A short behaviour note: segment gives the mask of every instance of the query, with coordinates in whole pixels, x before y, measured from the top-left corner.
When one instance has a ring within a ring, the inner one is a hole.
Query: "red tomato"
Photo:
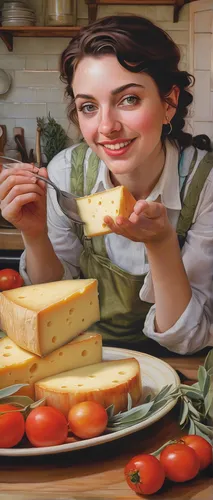
[[[174,444],[170,444],[164,448],[160,455],[160,461],[165,471],[166,477],[171,480],[175,482],[182,482],[187,481],[195,477],[199,471],[200,465],[198,457],[193,449],[186,445],[179,443]]]
[[[18,272],[12,269],[4,269],[0,271],[0,290],[3,291],[20,287],[24,284],[24,281]]]
[[[101,435],[104,431],[107,425],[108,420],[108,416],[106,411],[104,407],[99,403],[94,401],[87,401],[78,403],[71,408],[68,415],[68,421],[70,429],[75,435],[83,439],[92,438]]]
[[[0,407],[0,412],[4,412],[8,411],[8,413],[0,414],[0,448],[10,448],[17,445],[21,440],[24,434],[25,430],[25,422],[22,413],[17,411],[17,407],[9,404],[2,404]]]
[[[198,457],[200,462],[200,470],[202,470],[209,466],[212,462],[213,452],[213,448],[211,444],[202,437],[197,435],[187,435],[183,437],[180,438],[183,442],[194,450]]]
[[[42,406],[33,409],[26,419],[26,434],[28,439],[33,446],[38,447],[45,447],[59,445],[65,443],[68,435],[68,424],[66,419],[62,412],[55,408],[46,406]]]
[[[161,488],[164,482],[165,478],[165,473],[163,467],[160,462],[157,458],[151,455],[147,454],[142,454],[134,457],[127,463],[124,470],[125,478],[129,487],[137,493],[146,495],[155,493]]]

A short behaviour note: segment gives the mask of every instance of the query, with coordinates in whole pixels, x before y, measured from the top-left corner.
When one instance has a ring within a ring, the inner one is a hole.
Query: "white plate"
[[[149,394],[156,395],[166,385],[172,384],[174,388],[178,386],[180,382],[179,378],[175,370],[165,362],[159,359],[149,355],[135,351],[124,349],[105,347],[103,349],[103,360],[114,360],[132,357],[136,358],[140,364],[142,377],[143,393],[143,400]],[[148,418],[140,423],[125,429],[125,430],[115,432],[93,438],[71,443],[49,447],[31,448],[18,448],[6,449],[0,448],[0,456],[11,456],[15,457],[26,456],[31,456],[61,453],[72,451],[98,445],[115,440],[133,433],[149,426],[160,419],[172,409],[176,403],[176,400],[168,403],[165,407],[159,410],[155,415]]]

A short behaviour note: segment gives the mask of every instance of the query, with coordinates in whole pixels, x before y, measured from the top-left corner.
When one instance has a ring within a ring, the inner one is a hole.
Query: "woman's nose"
[[[103,134],[104,135],[108,135],[114,132],[114,131],[118,131],[117,132],[121,130],[121,124],[118,119],[117,120],[113,113],[108,112],[103,114],[102,115],[100,118],[99,129],[99,133]]]

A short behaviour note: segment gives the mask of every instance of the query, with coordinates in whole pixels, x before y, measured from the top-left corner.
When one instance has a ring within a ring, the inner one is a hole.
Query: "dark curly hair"
[[[68,116],[73,123],[78,124],[77,114],[72,87],[74,72],[80,60],[84,57],[89,55],[100,57],[105,54],[114,54],[122,66],[132,72],[144,72],[153,78],[158,88],[160,98],[174,107],[169,95],[175,85],[179,88],[180,92],[175,115],[171,121],[172,131],[168,137],[177,140],[182,149],[192,144],[201,149],[211,150],[210,139],[205,134],[194,137],[190,134],[183,131],[188,110],[188,106],[192,103],[193,98],[189,89],[194,83],[194,77],[186,71],[179,71],[178,66],[180,59],[180,50],[168,34],[147,19],[139,16],[127,15],[105,17],[96,21],[90,25],[81,29],[78,35],[71,40],[67,48],[63,51],[60,61],[60,78],[66,85],[66,94],[71,98],[68,108]],[[167,125],[163,125],[162,132],[162,141],[167,134]]]

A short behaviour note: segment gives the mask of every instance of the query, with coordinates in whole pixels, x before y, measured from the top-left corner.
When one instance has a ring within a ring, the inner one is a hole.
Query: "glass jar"
[[[53,26],[70,26],[76,24],[76,0],[46,0],[46,25]]]

